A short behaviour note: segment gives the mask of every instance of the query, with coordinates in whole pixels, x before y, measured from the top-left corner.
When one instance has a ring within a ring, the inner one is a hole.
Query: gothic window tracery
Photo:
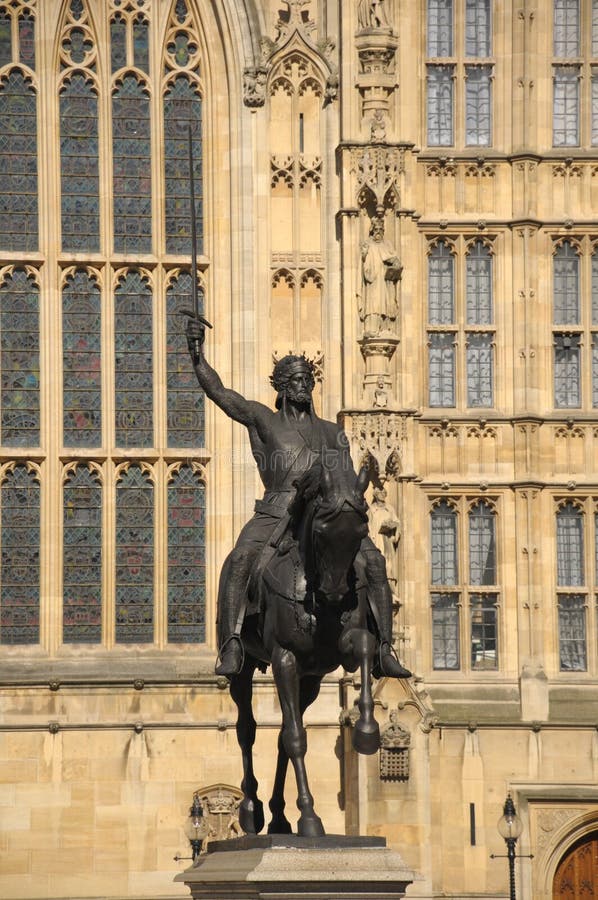
[[[35,72],[35,3],[0,7],[0,132],[2,139],[0,150],[0,164],[2,168],[0,183],[0,241],[11,251],[29,251],[38,249],[38,185],[37,132],[38,94]]]
[[[7,470],[0,471],[0,514],[7,529],[23,496],[32,512],[28,546],[3,543],[0,643],[40,644],[48,648],[81,643],[87,651],[133,644],[199,643],[205,641],[205,487],[207,458],[203,399],[188,359],[181,309],[191,306],[189,166],[189,126],[193,153],[202,305],[211,260],[203,252],[204,112],[208,104],[203,81],[202,39],[196,4],[183,0],[159,4],[149,0],[62,0],[52,46],[42,55],[36,28],[40,0],[0,0],[0,297],[0,441]],[[63,535],[57,566],[36,575],[40,554],[40,514],[47,533]],[[38,157],[38,122],[42,121],[45,136],[57,135],[55,149]],[[30,559],[27,599],[14,575],[27,553]],[[44,184],[45,226],[38,236],[39,185]],[[43,57],[54,64],[38,82],[36,63]],[[30,491],[17,494],[15,484],[28,481],[36,470]],[[173,505],[180,500],[189,516],[181,517]],[[165,565],[157,577],[156,546]],[[46,466],[49,456],[61,464]]]

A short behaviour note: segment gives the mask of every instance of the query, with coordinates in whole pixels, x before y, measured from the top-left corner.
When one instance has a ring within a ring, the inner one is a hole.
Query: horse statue
[[[284,787],[289,759],[295,771],[300,815],[297,826],[298,835],[313,837],[325,834],[321,819],[315,812],[304,761],[307,745],[303,713],[317,698],[323,676],[341,666],[351,672],[360,669],[359,717],[353,728],[353,746],[359,753],[374,754],[380,746],[379,728],[375,719],[371,683],[377,637],[368,604],[366,583],[358,551],[368,530],[367,507],[364,495],[369,479],[365,468],[357,476],[351,467],[328,468],[318,460],[298,481],[281,534],[272,539],[261,558],[249,585],[250,602],[241,633],[244,655],[242,670],[230,678],[230,692],[238,710],[236,731],[243,761],[242,800],[239,809],[239,823],[245,833],[258,834],[264,826],[264,808],[258,797],[252,754],[257,725],[252,712],[252,682],[255,671],[271,665],[282,711],[282,724],[278,741],[278,756],[272,796],[269,805],[272,816],[267,832],[275,835],[293,832],[284,812]]]

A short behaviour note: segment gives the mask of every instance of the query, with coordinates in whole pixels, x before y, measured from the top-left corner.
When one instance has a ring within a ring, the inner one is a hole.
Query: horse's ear
[[[368,487],[370,478],[369,475],[369,467],[364,465],[360,470],[358,475],[355,489],[357,493],[363,496]]]

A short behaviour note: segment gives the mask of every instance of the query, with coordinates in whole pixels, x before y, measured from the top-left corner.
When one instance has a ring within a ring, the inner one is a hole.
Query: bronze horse
[[[271,664],[282,711],[282,725],[278,741],[278,759],[270,807],[272,818],[267,831],[272,834],[289,833],[293,830],[284,813],[284,786],[289,759],[295,771],[300,815],[297,827],[299,836],[318,836],[324,834],[324,826],[314,810],[314,801],[309,789],[304,758],[307,746],[303,715],[307,708],[317,698],[323,676],[341,666],[350,671],[360,670],[359,718],[353,729],[353,747],[366,755],[377,751],[380,741],[378,725],[374,718],[371,679],[377,639],[368,604],[365,580],[360,573],[358,550],[367,532],[367,505],[363,496],[369,480],[365,468],[357,476],[351,467],[330,469],[319,461],[296,482],[296,494],[289,507],[288,525],[274,547],[266,551],[249,586],[250,604],[241,635],[245,655],[242,670],[230,680],[231,695],[238,708],[237,733],[243,763],[242,800],[239,811],[239,822],[245,833],[258,834],[264,826],[264,808],[258,797],[252,755],[257,726],[252,711],[252,681],[255,670]]]

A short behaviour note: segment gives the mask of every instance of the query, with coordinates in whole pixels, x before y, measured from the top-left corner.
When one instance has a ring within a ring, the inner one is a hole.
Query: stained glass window
[[[427,28],[428,56],[433,58],[453,56],[453,0],[428,0]]]
[[[167,293],[167,409],[168,447],[202,447],[205,443],[204,413],[205,401],[204,393],[199,387],[190,360],[184,333],[184,318],[181,314],[181,309],[190,308],[191,286],[191,274],[183,272],[169,287]],[[203,312],[203,301],[199,306]]]
[[[433,669],[438,670],[456,670],[460,668],[460,621],[459,594],[449,594],[433,593],[431,598],[432,604],[432,639]]]
[[[101,398],[101,301],[99,288],[94,278],[85,271],[79,270],[68,278],[63,290],[63,376],[64,380],[63,397],[63,442],[65,446],[82,447],[93,447],[102,445],[101,422],[102,411]]]
[[[429,65],[427,79],[428,79],[427,92],[428,99],[427,120],[428,146],[450,146],[454,143],[453,129],[454,86],[453,82],[454,68],[449,65]]]
[[[444,333],[434,332],[429,334],[429,402],[431,407],[451,407],[455,405],[455,337],[453,333]]]
[[[490,66],[466,66],[465,99],[465,138],[467,146],[487,146],[491,145],[492,83],[491,84],[492,70]]]
[[[491,407],[493,403],[493,370],[494,366],[493,351],[493,335],[486,333],[468,333],[466,344],[467,398],[467,406],[472,407]]]
[[[492,257],[487,247],[481,241],[477,241],[467,254],[466,263],[466,317],[468,325],[492,325],[493,317],[492,286]]]
[[[439,242],[432,250],[428,259],[428,317],[430,325],[446,325],[454,323],[454,261],[450,250],[445,242]]]
[[[111,65],[113,73],[126,66],[127,60],[126,46],[127,40],[127,31],[126,22],[121,15],[116,15],[110,24],[110,29]]]
[[[64,486],[63,537],[64,541],[63,558],[63,642],[68,643],[97,643],[101,642],[102,622],[102,489],[97,472],[87,466],[78,466],[68,477]]]
[[[115,638],[117,643],[146,643],[154,641],[154,517],[153,486],[148,474],[135,464],[121,472],[116,489],[116,565]]]
[[[442,502],[433,509],[431,516],[431,584],[441,586],[456,585],[458,580],[457,538],[457,514],[446,502]]]
[[[205,488],[191,466],[182,466],[173,476],[168,488],[168,643],[205,642]]]
[[[19,43],[19,60],[21,64],[33,69],[35,68],[35,21],[31,12],[23,11],[19,17],[18,25]]]
[[[0,180],[0,242],[4,250],[38,250],[38,191],[37,146],[37,104],[35,90],[22,71],[14,68],[0,79],[0,165],[2,173]]]
[[[470,638],[471,656],[471,670],[493,670],[498,668],[498,643],[497,596],[493,594],[471,594],[470,599],[470,622],[471,634]]]
[[[166,249],[168,253],[190,254],[191,245],[191,224],[189,178],[189,126],[191,126],[193,148],[196,219],[199,253],[203,243],[202,162],[202,103],[197,87],[185,76],[180,75],[169,84],[164,100],[164,133],[166,209]]]
[[[592,405],[594,408],[598,408],[598,333],[593,333],[591,337],[591,367],[592,389]]]
[[[150,287],[139,271],[131,270],[120,278],[115,293],[115,325],[116,445],[120,447],[149,447],[153,445],[153,332],[152,295]]]
[[[486,502],[479,502],[471,509],[469,515],[469,584],[474,586],[496,585],[495,513]]]
[[[0,9],[0,68],[11,63],[12,59],[12,19],[10,14],[7,9]]]
[[[117,252],[149,252],[151,248],[152,225],[151,214],[151,154],[149,97],[146,88],[133,74],[124,75],[114,93],[112,103],[114,239],[114,247]]]
[[[133,23],[133,41],[134,65],[146,73],[149,73],[149,23],[142,17],[138,17]]]
[[[585,582],[584,569],[584,543],[583,539],[584,519],[581,511],[573,503],[567,503],[557,512],[557,586],[572,587],[583,586]]]
[[[63,87],[60,98],[61,178],[62,202],[62,246],[64,251],[99,251],[99,178],[98,137],[98,104],[94,84],[81,73],[74,73]]]
[[[554,373],[555,407],[560,408],[575,408],[580,406],[581,400],[581,371],[580,348],[580,338],[579,334],[567,335],[557,335],[555,336],[554,357]]]
[[[6,275],[0,285],[0,362],[1,384],[1,443],[6,446],[37,447],[40,443],[39,356],[40,331],[39,312],[39,290],[33,279],[23,269],[17,269]]]
[[[40,488],[35,474],[21,464],[8,471],[0,489],[1,520],[0,625],[0,643],[5,644],[34,644],[39,642],[40,552]]]
[[[465,50],[465,56],[470,57],[489,57],[491,53],[491,40],[492,36],[491,21],[491,0],[466,0]]]
[[[553,261],[553,276],[554,280],[553,291],[554,323],[558,325],[569,324],[579,324],[580,318],[579,287],[579,258],[574,248],[568,241],[556,249]]]

